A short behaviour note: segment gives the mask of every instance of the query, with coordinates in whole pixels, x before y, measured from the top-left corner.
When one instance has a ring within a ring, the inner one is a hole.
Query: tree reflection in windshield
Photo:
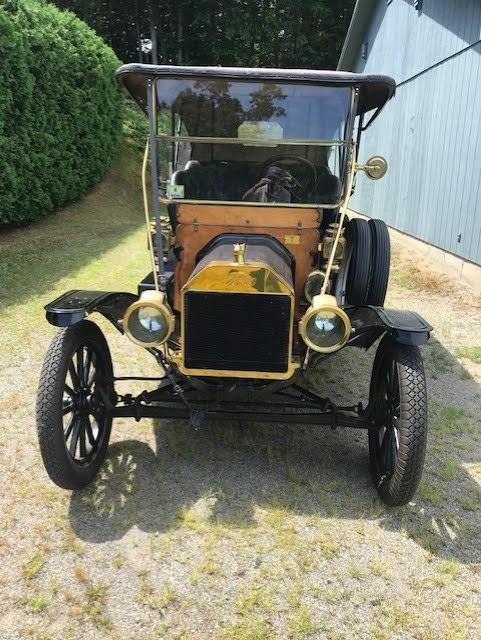
[[[246,123],[275,123],[286,139],[328,140],[342,138],[344,127],[349,109],[350,87],[333,87],[304,84],[265,82],[232,82],[225,78],[209,79],[199,78],[195,80],[177,79],[164,79],[157,81],[160,107],[173,112],[182,122],[184,135],[208,137],[237,137],[240,124]]]

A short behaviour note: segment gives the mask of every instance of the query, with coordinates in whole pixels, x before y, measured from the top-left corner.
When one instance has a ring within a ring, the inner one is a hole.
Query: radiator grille
[[[187,291],[184,296],[184,366],[189,369],[223,370],[282,373],[288,371],[289,359],[289,350],[291,299],[289,295],[230,293],[195,291]]]

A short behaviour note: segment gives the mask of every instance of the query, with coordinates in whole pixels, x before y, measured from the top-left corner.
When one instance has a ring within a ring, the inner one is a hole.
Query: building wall
[[[374,183],[362,174],[358,175],[355,193],[350,205],[354,210],[384,219],[389,225],[473,262],[481,264],[481,4],[478,0],[424,0],[421,12],[415,9],[413,0],[379,0],[365,39],[367,43],[367,60],[359,54],[355,68],[359,72],[384,73],[393,76],[398,84],[396,95],[365,134],[361,144],[360,162],[377,153],[385,156],[391,169],[383,180]]]

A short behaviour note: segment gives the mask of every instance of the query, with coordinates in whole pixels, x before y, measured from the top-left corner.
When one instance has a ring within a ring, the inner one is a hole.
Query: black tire
[[[105,338],[99,327],[90,321],[84,320],[72,326],[60,330],[54,338],[46,354],[40,378],[37,399],[37,433],[43,462],[47,472],[53,482],[64,489],[78,489],[91,482],[105,458],[111,431],[112,419],[106,415],[105,398],[113,398],[113,367],[109,348]]]
[[[370,402],[371,415],[379,430],[369,432],[369,449],[371,473],[373,481],[383,502],[391,506],[399,506],[408,503],[415,493],[421,478],[424,461],[427,435],[427,398],[424,368],[419,347],[396,344],[389,336],[385,336],[380,343],[375,357],[371,379]]]
[[[370,227],[367,221],[359,218],[353,218],[347,225],[345,234],[348,242],[351,248],[351,255],[346,284],[346,300],[347,304],[358,305],[366,304],[368,294],[371,269],[371,257],[372,253],[371,246],[372,243]]]
[[[390,266],[390,239],[388,230],[384,221],[376,219],[370,219],[368,223],[371,233],[371,245],[372,249],[371,262],[371,274],[368,294],[367,299],[367,304],[378,306],[383,306],[385,299],[388,285]]]

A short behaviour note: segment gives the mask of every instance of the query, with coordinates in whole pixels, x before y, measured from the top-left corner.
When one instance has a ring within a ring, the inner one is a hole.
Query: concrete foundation
[[[393,240],[397,241],[404,246],[430,259],[444,270],[450,275],[461,281],[466,283],[474,289],[481,292],[481,266],[465,260],[446,251],[389,227],[389,231]],[[369,217],[349,209],[349,217],[359,217],[367,219]]]

